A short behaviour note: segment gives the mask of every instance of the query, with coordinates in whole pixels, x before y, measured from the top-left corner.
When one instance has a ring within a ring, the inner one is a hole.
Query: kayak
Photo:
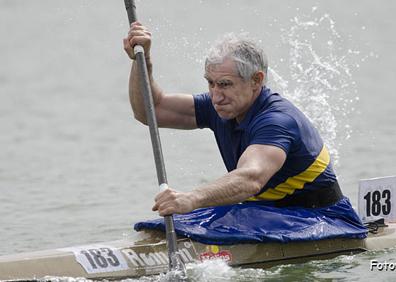
[[[359,219],[359,235],[364,229],[364,236],[368,230],[368,236],[351,237],[354,233],[347,228],[337,229],[337,225],[342,227],[333,213],[340,215],[341,223],[346,221],[351,227],[356,220],[352,217],[347,217],[348,211],[352,208],[346,197],[330,208],[319,208],[312,210],[296,209],[276,209],[265,206],[252,204],[223,206],[197,210],[185,215],[175,215],[175,229],[179,230],[178,251],[180,258],[185,264],[220,258],[232,267],[253,268],[265,268],[281,264],[300,263],[312,260],[333,258],[339,255],[396,247],[396,213],[391,212],[396,201],[392,196],[396,195],[396,177],[386,177],[361,181],[359,187],[359,213],[367,229],[362,226]],[[140,229],[141,223],[137,223],[134,228],[141,231],[133,233],[134,237],[126,238],[122,240],[41,251],[0,256],[0,280],[25,280],[36,281],[41,278],[49,277],[81,277],[97,280],[117,280],[154,275],[166,272],[169,266],[167,245],[164,232],[151,227],[158,225],[158,220],[146,221]],[[220,226],[223,230],[238,229],[232,235],[246,241],[230,241],[228,235],[220,238],[213,226]],[[245,235],[251,235],[259,229],[261,234],[267,233],[267,241],[248,241],[255,239],[254,235],[245,240]],[[184,233],[182,223],[201,227],[189,233]],[[326,235],[334,227],[332,234],[336,237],[324,237],[310,236],[311,233]],[[264,228],[258,228],[263,224],[256,224],[258,220],[271,224]],[[254,229],[247,229],[249,222],[247,218],[252,219]],[[216,218],[215,225],[211,225],[209,218]],[[275,236],[277,232],[281,233],[282,241]],[[292,227],[296,228],[294,237],[287,237],[293,234]],[[310,221],[312,217],[320,220]],[[204,238],[201,234],[206,234],[208,238]],[[346,231],[340,235],[339,230]],[[286,223],[285,227],[278,222]],[[306,229],[305,226],[316,227]],[[241,223],[238,218],[244,218]],[[292,222],[287,225],[287,220]],[[270,225],[273,230],[268,230]]]
[[[12,255],[0,256],[0,280],[34,280],[48,276],[67,277],[84,277],[90,279],[118,279],[133,278],[151,275],[155,275],[166,272],[168,268],[168,259],[166,243],[163,232],[155,230],[138,231],[138,238],[64,248],[17,254]],[[372,250],[379,250],[396,246],[396,223],[387,224],[376,223],[366,239],[351,239],[341,238],[310,241],[281,243],[277,242],[249,244],[219,245],[212,245],[200,243],[187,238],[179,238],[177,242],[180,256],[185,263],[192,263],[206,260],[221,259],[225,261],[232,267],[255,268],[265,268],[280,264],[299,263],[311,260],[332,258],[344,254],[352,254]]]

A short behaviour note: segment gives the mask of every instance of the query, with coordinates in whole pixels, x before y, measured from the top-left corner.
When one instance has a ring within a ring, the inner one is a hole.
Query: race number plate
[[[112,272],[124,270],[128,269],[127,263],[123,255],[119,250],[115,248],[110,246],[100,245],[93,245],[89,246],[82,246],[67,248],[60,249],[60,250],[69,252],[73,252],[76,260],[85,270],[89,274],[93,273]]]
[[[362,180],[359,183],[359,197],[358,204],[359,214],[363,221],[363,222],[367,222],[383,218],[388,222],[396,222],[396,175],[391,177],[387,177]]]

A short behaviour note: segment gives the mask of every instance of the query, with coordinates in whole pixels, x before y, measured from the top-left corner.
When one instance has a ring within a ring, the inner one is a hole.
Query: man
[[[266,87],[267,73],[267,60],[262,50],[252,42],[228,36],[211,49],[205,63],[205,78],[208,82],[209,92],[201,95],[173,94],[165,94],[154,81],[150,54],[151,34],[142,24],[136,22],[131,25],[128,37],[124,39],[124,48],[130,58],[134,59],[133,46],[138,44],[144,47],[158,123],[158,126],[183,129],[209,128],[213,131],[228,173],[214,181],[188,192],[181,192],[171,189],[167,189],[156,196],[153,210],[162,215],[187,213],[199,208],[234,204],[242,202],[254,201],[281,208],[288,207],[320,208],[333,205],[343,198],[331,165],[329,153],[317,131],[303,113],[288,101]],[[146,119],[137,66],[133,64],[130,77],[129,91],[130,99],[135,118],[146,125]]]

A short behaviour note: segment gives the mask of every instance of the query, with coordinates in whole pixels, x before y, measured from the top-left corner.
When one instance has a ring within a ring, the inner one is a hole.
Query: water
[[[0,215],[0,254],[5,254],[113,240],[133,235],[131,225],[138,220],[156,217],[151,210],[153,196],[157,191],[155,171],[147,129],[133,120],[127,96],[127,83],[130,64],[122,49],[122,40],[128,29],[127,18],[122,1],[75,0],[70,2],[54,0],[23,1],[19,0],[0,0]],[[394,145],[396,116],[393,112],[395,100],[391,89],[396,61],[393,52],[396,42],[392,35],[396,25],[392,16],[396,4],[389,0],[378,3],[357,0],[344,2],[325,1],[283,1],[281,6],[277,1],[161,1],[138,1],[138,17],[153,30],[153,55],[156,80],[167,92],[199,93],[206,90],[202,62],[207,47],[219,36],[227,32],[249,32],[251,36],[260,40],[269,57],[271,72],[271,86],[293,100],[318,126],[330,147],[336,162],[336,169],[344,192],[356,206],[358,179],[396,174],[393,157],[396,153]],[[219,271],[198,274],[202,266],[196,265],[189,269],[205,282],[205,275],[220,275],[219,281],[294,281],[364,280],[391,281],[393,272],[369,272],[369,259],[392,260],[396,252],[388,250],[307,263],[298,266],[289,265],[263,270],[244,270],[223,268]],[[160,130],[170,186],[183,190],[188,190],[222,175],[225,171],[211,133],[205,130],[188,131]]]

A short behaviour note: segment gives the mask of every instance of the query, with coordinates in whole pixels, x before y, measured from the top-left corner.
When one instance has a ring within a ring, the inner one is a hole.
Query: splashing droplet
[[[304,112],[320,132],[332,155],[334,165],[337,166],[339,159],[339,150],[343,141],[349,138],[352,130],[349,126],[342,126],[354,110],[351,104],[357,101],[356,97],[351,99],[351,95],[356,95],[356,84],[352,77],[352,67],[358,67],[358,65],[348,64],[348,56],[357,56],[361,52],[346,48],[341,44],[344,39],[337,31],[335,23],[328,14],[318,17],[313,15],[293,17],[291,28],[285,30],[282,36],[282,43],[289,46],[289,59],[279,58],[280,63],[289,60],[289,71],[283,78],[273,69],[269,69],[275,83],[285,96]]]

